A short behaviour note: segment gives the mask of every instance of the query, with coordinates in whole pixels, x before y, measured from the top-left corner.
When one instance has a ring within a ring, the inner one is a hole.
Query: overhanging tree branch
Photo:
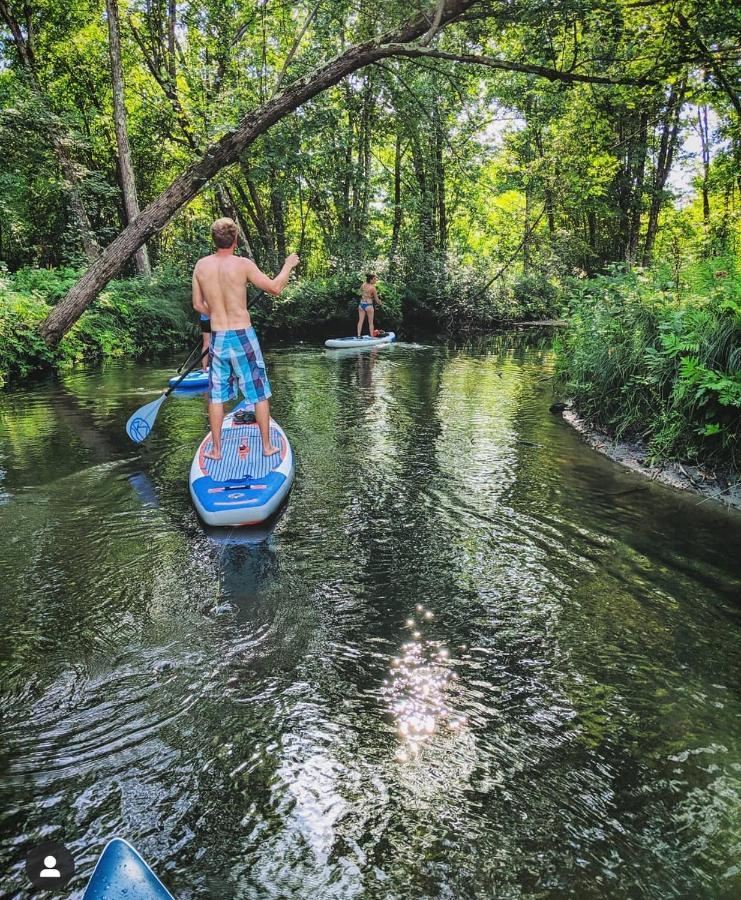
[[[677,11],[677,19],[682,29],[687,32],[702,54],[705,62],[713,72],[722,88],[729,98],[737,114],[741,119],[741,99],[739,99],[739,92],[729,80],[716,58],[699,33],[690,23],[681,11]]]
[[[41,326],[41,335],[48,345],[54,346],[81,315],[97,294],[121,269],[130,256],[151,237],[165,226],[174,213],[196,196],[206,183],[227,166],[237,161],[241,153],[273,125],[306,102],[361,68],[391,55],[390,46],[400,46],[419,38],[429,29],[430,15],[419,14],[377,40],[356,45],[318,69],[292,83],[280,94],[249,114],[206,151],[202,158],[189,166],[130,224],[117,236],[96,261],[55,307]],[[446,0],[441,19],[441,27],[454,21],[464,12],[475,4],[477,0]]]
[[[567,83],[589,83],[613,85],[645,86],[659,84],[655,81],[647,78],[615,78],[560,70],[533,64],[529,64],[499,59],[485,55],[453,53],[420,46],[387,45],[388,55],[409,58],[428,57],[481,66],[506,71],[535,75],[553,81],[561,81]]]
[[[489,57],[470,54],[450,54],[409,44],[426,34],[439,13],[439,29],[456,21],[472,7],[480,7],[478,0],[444,0],[434,11],[416,15],[396,29],[375,40],[356,45],[312,72],[296,80],[281,92],[244,117],[239,123],[208,148],[201,158],[189,166],[130,224],[115,238],[98,259],[55,307],[41,326],[42,337],[51,346],[56,345],[105,285],[119,272],[130,256],[150,238],[164,227],[175,213],[197,195],[202,188],[222,170],[236,162],[250,145],[276,123],[325,90],[337,84],[352,73],[385,58],[397,56],[417,57],[428,56],[537,75],[553,80],[610,84],[644,84],[648,82],[632,79],[620,79],[561,72],[541,66],[507,62]]]
[[[439,30],[445,5],[445,0],[438,0],[437,9],[436,7],[434,18],[429,29],[425,35],[420,39],[420,44],[427,47]]]
[[[271,99],[277,95],[279,91],[287,71],[309,26],[319,10],[320,3],[317,3],[306,18],[303,25],[293,43],[280,71],[272,94]]]

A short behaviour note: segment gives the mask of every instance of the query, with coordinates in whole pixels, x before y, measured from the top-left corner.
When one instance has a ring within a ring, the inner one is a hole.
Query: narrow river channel
[[[44,838],[65,841],[78,863],[71,893],[79,898],[105,840],[116,834],[131,840],[178,898],[732,898],[741,896],[741,515],[644,480],[594,453],[559,418],[551,416],[551,335],[511,333],[468,346],[403,344],[369,353],[291,346],[266,352],[277,418],[291,440],[297,460],[296,482],[284,512],[271,529],[206,532],[192,509],[187,486],[189,463],[207,425],[204,395],[168,399],[148,443],[137,448],[123,433],[128,414],[162,388],[173,366],[116,364],[0,392],[0,560],[2,703],[0,816],[2,897],[28,897],[23,865],[26,852]]]

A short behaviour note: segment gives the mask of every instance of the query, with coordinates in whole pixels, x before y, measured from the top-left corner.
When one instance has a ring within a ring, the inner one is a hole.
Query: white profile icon
[[[61,873],[56,867],[57,860],[54,856],[50,855],[44,858],[44,864],[45,868],[41,871],[39,877],[42,878],[61,878]]]

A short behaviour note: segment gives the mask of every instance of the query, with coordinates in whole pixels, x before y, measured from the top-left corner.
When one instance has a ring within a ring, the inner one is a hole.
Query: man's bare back
[[[194,269],[192,283],[192,302],[194,309],[211,320],[209,395],[209,416],[213,444],[204,456],[217,460],[221,458],[221,436],[225,402],[231,398],[235,378],[246,399],[253,403],[257,424],[261,434],[263,455],[270,456],[280,452],[270,441],[269,383],[257,337],[252,326],[247,304],[246,286],[250,283],[269,294],[278,295],[285,288],[291,273],[300,260],[295,253],[287,258],[279,274],[271,279],[262,272],[252,260],[236,257],[237,226],[232,219],[222,218],[212,224],[212,236],[217,249],[213,254],[199,260]]]
[[[249,279],[245,259],[237,257],[230,253],[217,252],[198,261],[193,274],[195,296],[196,282],[202,299],[206,303],[210,317],[212,331],[223,331],[251,328],[251,320],[247,305],[247,296],[246,289]]]
[[[259,289],[274,295],[279,294],[286,285],[291,271],[298,263],[297,255],[293,254],[287,258],[279,275],[272,279],[265,275],[252,260],[236,257],[232,248],[218,249],[211,255],[200,259],[195,267],[193,275],[193,305],[196,310],[210,316],[212,332],[251,328],[251,320],[247,305],[246,287],[250,283]]]

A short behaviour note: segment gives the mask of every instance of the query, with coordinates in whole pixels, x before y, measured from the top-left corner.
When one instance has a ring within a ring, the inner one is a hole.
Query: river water
[[[179,898],[641,898],[741,896],[741,516],[628,473],[588,449],[564,422],[548,413],[553,363],[549,335],[504,334],[471,347],[401,345],[368,353],[292,346],[266,352],[276,415],[294,445],[298,475],[285,512],[271,529],[207,533],[195,517],[186,487],[189,464],[207,423],[203,395],[169,398],[146,445],[136,448],[123,433],[128,414],[159,391],[173,367],[118,363],[0,393],[0,559],[2,706],[0,822],[2,897],[28,897],[22,860],[41,839],[63,840],[77,859],[71,895],[80,897],[100,849],[113,834],[129,838]]]

